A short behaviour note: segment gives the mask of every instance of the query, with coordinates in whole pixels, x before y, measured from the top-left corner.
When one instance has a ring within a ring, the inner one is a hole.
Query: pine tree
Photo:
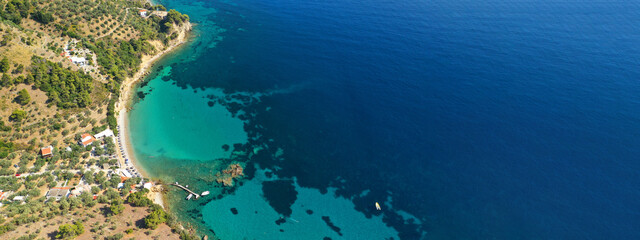
[[[7,73],[5,73],[2,76],[1,80],[0,78],[0,86],[2,86],[3,87],[12,85],[12,80]]]
[[[18,92],[18,95],[15,100],[16,100],[16,102],[22,105],[24,105],[28,104],[31,100],[30,96],[26,89],[22,89],[22,90]]]
[[[1,60],[0,61],[0,72],[7,73],[9,71],[10,67],[10,63],[7,57],[5,57]]]

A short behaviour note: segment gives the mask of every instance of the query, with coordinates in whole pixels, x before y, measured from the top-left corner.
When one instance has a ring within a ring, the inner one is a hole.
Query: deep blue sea
[[[130,133],[139,162],[155,178],[189,184],[202,191],[211,190],[211,197],[186,202],[184,192],[173,189],[170,193],[171,210],[207,233],[225,239],[640,239],[640,1],[497,1],[431,0],[427,1],[247,0],[210,1],[164,0],[158,2],[187,14],[196,25],[190,42],[162,62],[139,88],[139,97],[130,114]],[[215,174],[235,162],[245,167],[245,177],[234,182],[234,187],[223,187],[215,181]],[[382,211],[376,211],[374,202],[382,204]]]

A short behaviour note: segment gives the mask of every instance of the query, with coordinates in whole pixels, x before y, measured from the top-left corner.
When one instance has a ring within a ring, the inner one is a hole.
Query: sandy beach
[[[147,55],[142,56],[142,62],[139,70],[133,76],[126,79],[121,86],[119,98],[115,105],[115,111],[117,114],[117,120],[119,136],[116,139],[117,145],[123,147],[124,152],[117,152],[118,160],[121,166],[126,166],[124,155],[140,174],[144,177],[148,176],[144,171],[137,163],[130,140],[129,131],[127,130],[128,126],[127,112],[129,103],[132,99],[132,94],[134,90],[135,83],[142,79],[148,72],[156,61],[187,41],[188,34],[191,29],[191,23],[187,22],[182,26],[178,28],[178,36],[174,42],[164,49],[151,56]],[[163,199],[161,193],[155,193],[156,196],[151,199],[156,203],[164,207]]]

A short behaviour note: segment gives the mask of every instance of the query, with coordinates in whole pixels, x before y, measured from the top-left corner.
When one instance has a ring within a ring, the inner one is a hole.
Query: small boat
[[[186,198],[186,200],[190,200],[193,196],[193,194],[189,194]]]
[[[381,207],[379,203],[377,202],[375,202],[375,206],[377,210],[381,210]]]
[[[187,188],[190,186],[188,185],[184,186]]]
[[[201,195],[204,196],[208,195],[210,192],[208,191],[203,192]]]

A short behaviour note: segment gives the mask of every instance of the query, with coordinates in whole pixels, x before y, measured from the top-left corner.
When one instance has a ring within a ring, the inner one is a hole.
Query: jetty
[[[169,184],[170,185],[176,186],[186,191],[195,196],[195,199],[197,199],[201,196],[200,195],[194,192],[186,187],[181,185],[176,182],[177,183]]]

